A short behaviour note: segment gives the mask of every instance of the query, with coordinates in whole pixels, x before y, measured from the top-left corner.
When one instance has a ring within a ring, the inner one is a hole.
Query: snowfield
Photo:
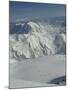
[[[27,60],[23,59],[22,61],[18,62],[19,61],[10,64],[10,88],[20,88],[31,87],[46,86],[54,86],[61,85],[65,85],[65,78],[61,78],[61,77],[66,75],[65,71],[66,67],[65,69],[66,65],[65,67],[66,60],[65,62],[65,56],[59,55],[55,55],[57,56],[46,56],[33,60],[35,59],[29,59]],[[57,78],[59,78],[60,76],[59,82],[58,79],[56,81],[52,82],[50,81]],[[55,84],[56,83],[58,84]]]

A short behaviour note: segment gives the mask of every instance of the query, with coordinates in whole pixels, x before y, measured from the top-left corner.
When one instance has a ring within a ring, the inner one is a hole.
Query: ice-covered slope
[[[28,31],[28,33],[20,34],[11,34],[10,37],[10,57],[13,58],[20,60],[22,60],[22,58],[36,58],[40,56],[49,55],[61,54],[65,54],[65,45],[66,41],[65,36],[65,28],[59,27],[55,27],[52,25],[46,24],[48,23],[40,22],[36,22],[30,21],[28,22],[23,24],[21,23],[20,25],[23,32],[24,29],[24,33],[26,31]],[[18,25],[17,23],[16,25]]]

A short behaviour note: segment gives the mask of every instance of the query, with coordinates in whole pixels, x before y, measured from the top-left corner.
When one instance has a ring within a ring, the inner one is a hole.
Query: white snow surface
[[[50,55],[54,55],[59,54],[64,55],[65,53],[65,48],[66,38],[65,34],[62,29],[62,27],[55,27],[46,23],[41,22],[37,22],[29,21],[28,24],[27,22],[25,27],[29,29],[29,32],[26,34],[11,34],[10,37],[10,58],[18,60],[22,60],[22,58],[26,58],[24,59],[31,58],[37,58],[41,56]]]
[[[55,86],[60,84],[48,83],[52,80],[66,75],[65,68],[66,70],[66,60],[65,60],[66,58],[65,57],[67,56],[63,55],[55,55],[53,56],[46,56],[34,59],[26,59],[28,60],[23,59],[22,61],[17,61],[13,63],[10,62],[10,88],[21,88],[30,87],[34,87],[49,86]],[[61,84],[64,85],[66,84]],[[63,83],[62,81],[61,83]],[[57,80],[56,81],[57,83]]]

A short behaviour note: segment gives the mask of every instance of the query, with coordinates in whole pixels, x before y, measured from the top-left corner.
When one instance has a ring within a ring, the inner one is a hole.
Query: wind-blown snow
[[[65,31],[64,33],[65,29],[61,27],[57,27],[43,22],[39,22],[29,21],[29,22],[22,24],[24,23],[16,24],[16,26],[20,25],[22,28],[22,32],[23,30],[26,31],[28,30],[28,33],[18,34],[11,34],[10,37],[10,57],[13,58],[20,60],[23,58],[36,58],[42,56],[49,55],[64,54],[65,54],[66,50],[65,52],[65,42],[66,44]]]

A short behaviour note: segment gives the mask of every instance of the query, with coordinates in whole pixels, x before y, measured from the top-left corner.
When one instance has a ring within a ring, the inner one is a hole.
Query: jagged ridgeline
[[[59,19],[54,18],[53,20],[53,17],[51,22],[51,20],[49,21],[48,19],[48,21],[44,19],[45,20],[31,20],[18,22],[12,23],[10,23],[10,56],[11,58],[15,58],[19,60],[21,60],[23,58],[27,59],[28,58],[37,58],[41,56],[48,55],[57,55],[55,54],[65,55],[66,53],[65,54],[66,50],[66,33],[65,28],[66,26],[64,17],[60,18],[62,19],[58,18]]]

